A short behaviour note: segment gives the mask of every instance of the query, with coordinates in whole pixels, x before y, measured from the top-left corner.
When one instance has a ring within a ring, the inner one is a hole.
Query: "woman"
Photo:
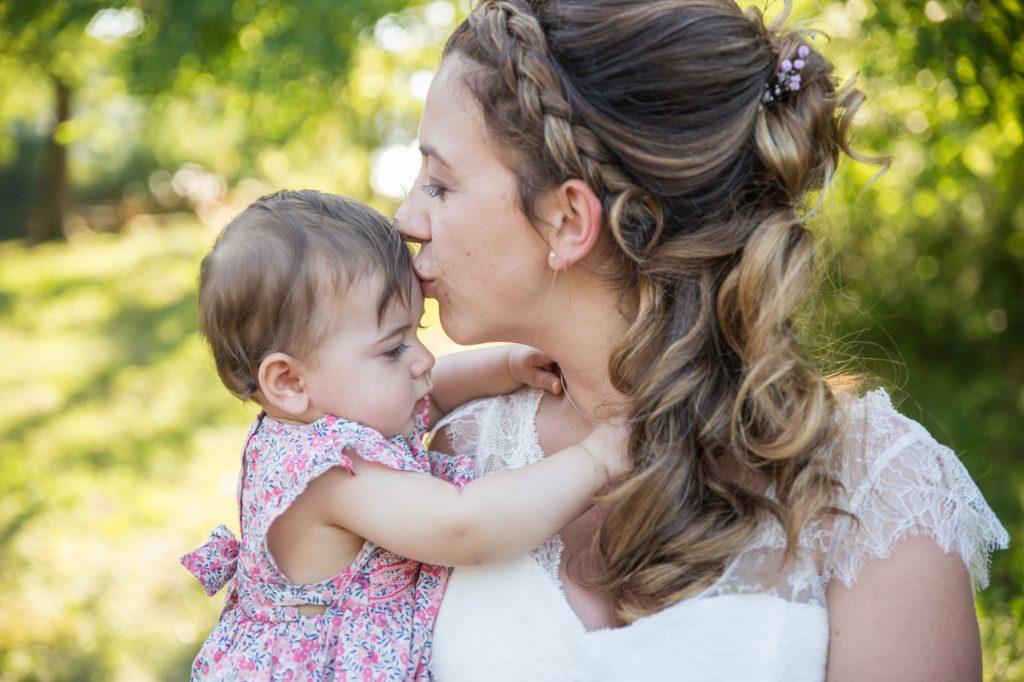
[[[426,295],[438,299],[442,326],[456,342],[514,341],[540,347],[557,360],[565,390],[561,397],[529,391],[475,403],[455,413],[439,431],[433,447],[476,457],[479,473],[520,466],[581,439],[596,421],[629,417],[631,474],[594,509],[532,555],[500,567],[455,571],[435,630],[433,673],[441,680],[980,680],[980,647],[970,584],[985,584],[988,552],[1007,543],[1007,535],[954,455],[894,409],[881,390],[860,397],[822,374],[799,347],[790,316],[813,282],[812,236],[802,221],[809,199],[826,185],[848,143],[859,91],[837,90],[831,66],[811,36],[765,26],[757,10],[742,12],[728,0],[484,0],[452,34],[426,102],[420,132],[423,163],[417,184],[396,217],[403,235],[422,244],[415,264]]]

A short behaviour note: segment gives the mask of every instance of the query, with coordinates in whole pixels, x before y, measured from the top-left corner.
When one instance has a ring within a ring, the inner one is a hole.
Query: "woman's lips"
[[[424,276],[414,265],[414,271],[421,284],[421,289],[424,297],[433,298],[434,296],[432,292],[435,290],[434,280]]]

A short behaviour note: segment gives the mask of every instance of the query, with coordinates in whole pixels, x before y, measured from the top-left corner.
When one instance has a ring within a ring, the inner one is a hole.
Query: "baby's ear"
[[[306,412],[310,403],[310,396],[304,384],[302,365],[294,357],[282,352],[275,352],[270,354],[261,362],[258,373],[258,380],[260,391],[265,400],[275,409],[291,416],[298,417]]]

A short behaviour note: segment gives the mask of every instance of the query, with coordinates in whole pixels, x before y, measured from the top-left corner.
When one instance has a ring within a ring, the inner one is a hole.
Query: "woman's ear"
[[[257,379],[260,391],[270,407],[296,418],[304,414],[310,406],[310,396],[303,382],[303,370],[301,365],[294,357],[282,352],[273,352],[264,358],[259,367]]]
[[[582,260],[591,252],[599,237],[602,225],[602,206],[600,200],[592,188],[581,179],[569,179],[553,190],[546,203],[548,222],[554,229],[549,240],[550,248],[548,265],[554,270],[562,270]]]

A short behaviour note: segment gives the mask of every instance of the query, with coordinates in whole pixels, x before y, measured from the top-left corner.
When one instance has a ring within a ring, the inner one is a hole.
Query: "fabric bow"
[[[236,573],[240,545],[235,536],[225,525],[221,524],[214,528],[205,544],[193,551],[181,557],[180,561],[202,584],[207,595],[214,596]]]

